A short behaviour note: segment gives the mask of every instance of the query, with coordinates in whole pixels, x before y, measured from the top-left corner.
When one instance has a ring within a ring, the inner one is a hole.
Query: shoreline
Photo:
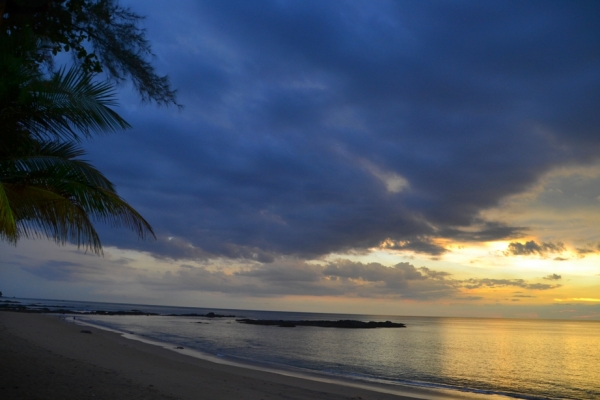
[[[402,384],[394,384],[382,382],[377,382],[348,378],[340,375],[334,376],[323,373],[309,371],[283,365],[274,365],[264,362],[251,362],[218,356],[195,349],[185,348],[179,349],[176,344],[145,337],[132,333],[120,331],[86,321],[74,319],[73,323],[83,326],[91,327],[115,333],[126,339],[137,341],[191,357],[207,361],[211,363],[226,365],[238,368],[254,370],[272,374],[336,385],[349,386],[367,390],[401,396],[412,399],[438,399],[442,400],[465,399],[494,399],[499,397],[467,391],[461,391],[443,388]],[[65,319],[70,322],[70,316]]]
[[[286,371],[256,367],[219,359],[211,360],[186,351],[169,348],[167,343],[150,344],[138,339],[86,323],[92,334],[81,334],[81,325],[60,319],[56,316],[10,312],[0,312],[0,340],[3,344],[21,341],[21,351],[36,349],[30,357],[48,358],[50,365],[55,364],[55,370],[59,371],[67,364],[78,364],[90,370],[105,370],[104,374],[116,374],[119,380],[130,384],[124,392],[134,390],[145,392],[140,398],[148,398],[148,389],[156,398],[205,399],[247,399],[251,400],[284,398],[289,399],[362,399],[385,400],[502,398],[501,396],[479,395],[454,391],[358,383],[354,381],[290,373]],[[35,370],[35,362],[20,366],[21,370],[28,371],[30,376],[37,376],[40,372]],[[20,376],[20,384],[34,389],[36,379]],[[3,394],[12,383],[0,382],[0,395],[7,399],[28,397],[7,397]],[[112,390],[112,383],[105,383],[95,390]],[[44,399],[69,398],[61,394],[54,397],[43,396]],[[114,398],[136,398],[132,393]],[[65,394],[73,385],[69,384],[64,387]],[[95,377],[91,384],[98,386],[98,381]],[[74,380],[84,378],[74,373]]]

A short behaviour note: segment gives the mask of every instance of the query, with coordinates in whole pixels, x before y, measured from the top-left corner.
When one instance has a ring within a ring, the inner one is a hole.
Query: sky
[[[146,18],[142,24],[155,52],[154,66],[169,77],[184,109],[143,104],[130,86],[119,87],[119,112],[134,128],[85,143],[89,159],[116,184],[118,192],[154,226],[157,241],[141,241],[128,230],[99,225],[104,257],[42,239],[21,241],[15,246],[0,242],[0,289],[8,296],[248,309],[471,317],[600,319],[600,3],[593,1],[191,1],[128,0],[120,2]]]

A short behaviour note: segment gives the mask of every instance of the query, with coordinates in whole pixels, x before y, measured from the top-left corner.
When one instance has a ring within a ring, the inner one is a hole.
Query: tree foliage
[[[40,236],[49,237],[62,244],[70,241],[90,249],[97,253],[101,252],[101,242],[93,225],[94,221],[106,222],[116,226],[125,226],[132,229],[142,238],[153,234],[152,229],[140,214],[118,196],[112,183],[90,164],[79,158],[85,153],[76,143],[68,142],[29,140],[29,147],[19,143],[16,151],[12,151],[10,156],[2,154],[0,160],[0,238],[13,243],[24,237],[28,238]]]
[[[35,62],[44,63],[51,67],[53,55],[63,52],[68,52],[73,56],[73,60],[87,73],[97,73],[104,72],[114,82],[119,83],[130,80],[144,101],[154,101],[161,105],[178,105],[176,101],[176,91],[171,89],[168,77],[158,75],[150,61],[153,55],[150,43],[145,37],[145,31],[138,25],[144,18],[132,12],[129,8],[120,6],[115,0],[0,0],[0,34],[22,36],[33,35],[43,44]]]
[[[132,229],[142,238],[153,235],[152,229],[142,216],[117,195],[114,185],[95,168],[80,158],[85,154],[78,143],[81,134],[88,136],[94,132],[102,132],[127,128],[128,124],[109,107],[115,104],[113,89],[108,83],[94,83],[89,74],[76,67],[67,71],[62,69],[47,78],[32,71],[20,71],[11,77],[0,62],[0,69],[5,79],[0,91],[0,125],[2,129],[0,136],[0,238],[14,243],[23,237],[47,236],[62,244],[68,240],[97,252],[101,252],[101,243],[93,225],[94,221],[107,222],[115,226],[126,226]]]
[[[110,0],[88,1],[0,0],[0,16],[2,24],[0,32],[0,239],[14,243],[24,237],[48,237],[62,244],[69,241],[98,253],[102,251],[101,243],[93,224],[99,222],[130,228],[142,238],[155,235],[145,219],[117,194],[114,185],[99,171],[82,158],[85,153],[80,144],[81,140],[97,134],[127,129],[130,125],[112,109],[117,105],[113,84],[107,81],[95,81],[93,76],[104,70],[116,81],[131,78],[144,99],[164,104],[175,103],[174,92],[168,88],[168,79],[156,77],[150,65],[141,63],[144,54],[149,54],[149,45],[133,22],[139,17]],[[61,51],[73,51],[76,62],[70,69],[52,67],[52,55]],[[110,44],[107,40],[127,39],[129,34],[133,34],[128,43]],[[159,80],[144,80],[144,73],[154,76]],[[87,51],[86,40],[93,44],[93,51]],[[113,25],[107,27],[95,26],[103,22]],[[131,67],[136,65],[146,72]]]

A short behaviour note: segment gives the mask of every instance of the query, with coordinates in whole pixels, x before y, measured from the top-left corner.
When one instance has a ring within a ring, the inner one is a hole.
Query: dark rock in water
[[[89,330],[81,330],[80,333],[91,334],[93,333]]]
[[[129,311],[95,311],[84,314],[93,315],[111,315],[132,316],[147,316],[160,315],[156,313],[153,313],[145,312],[138,310],[133,310]]]
[[[234,318],[237,316],[233,315],[227,315],[217,314],[213,312],[210,312],[206,314],[188,313],[190,314],[169,314],[169,316],[191,317],[198,317],[217,318]]]
[[[177,346],[177,347],[174,348],[176,349],[183,349],[185,348],[181,346]]]
[[[237,317],[235,315],[231,315],[217,314],[213,312],[210,312],[204,315],[200,315],[209,318],[233,318]]]
[[[206,315],[202,314],[193,313],[189,313],[187,314],[168,314],[168,316],[172,316],[187,317],[203,317]]]
[[[336,321],[320,320],[302,320],[298,321],[286,320],[264,320],[242,319],[237,319],[236,322],[255,325],[272,326],[286,327],[307,326],[334,328],[361,329],[388,328],[403,328],[407,325],[400,323],[394,323],[390,321],[381,322],[369,321],[371,322],[366,322],[354,320],[340,320]]]

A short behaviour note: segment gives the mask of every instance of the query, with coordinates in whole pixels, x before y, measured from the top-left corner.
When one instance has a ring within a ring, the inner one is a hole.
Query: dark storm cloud
[[[479,241],[515,238],[526,229],[478,219],[480,210],[496,205],[503,197],[526,190],[540,175],[559,165],[594,160],[599,154],[600,59],[598,55],[600,2],[464,2],[244,1],[144,2],[131,0],[133,9],[147,16],[147,32],[157,54],[157,68],[170,75],[186,107],[182,112],[136,106],[130,94],[124,94],[123,114],[135,128],[127,133],[98,139],[89,147],[94,162],[116,182],[121,194],[148,218],[161,238],[158,243],[137,242],[125,234],[103,231],[103,243],[144,250],[173,259],[225,257],[272,262],[282,254],[314,259],[327,253],[374,248],[388,240],[400,250],[440,255],[446,250],[431,240],[440,237]],[[393,178],[407,185],[392,186]]]
[[[550,242],[544,242],[540,244],[532,240],[524,243],[517,242],[513,242],[509,243],[508,248],[504,253],[508,256],[509,255],[539,255],[544,256],[549,253],[561,253],[565,251],[565,245],[561,242],[554,243]]]

